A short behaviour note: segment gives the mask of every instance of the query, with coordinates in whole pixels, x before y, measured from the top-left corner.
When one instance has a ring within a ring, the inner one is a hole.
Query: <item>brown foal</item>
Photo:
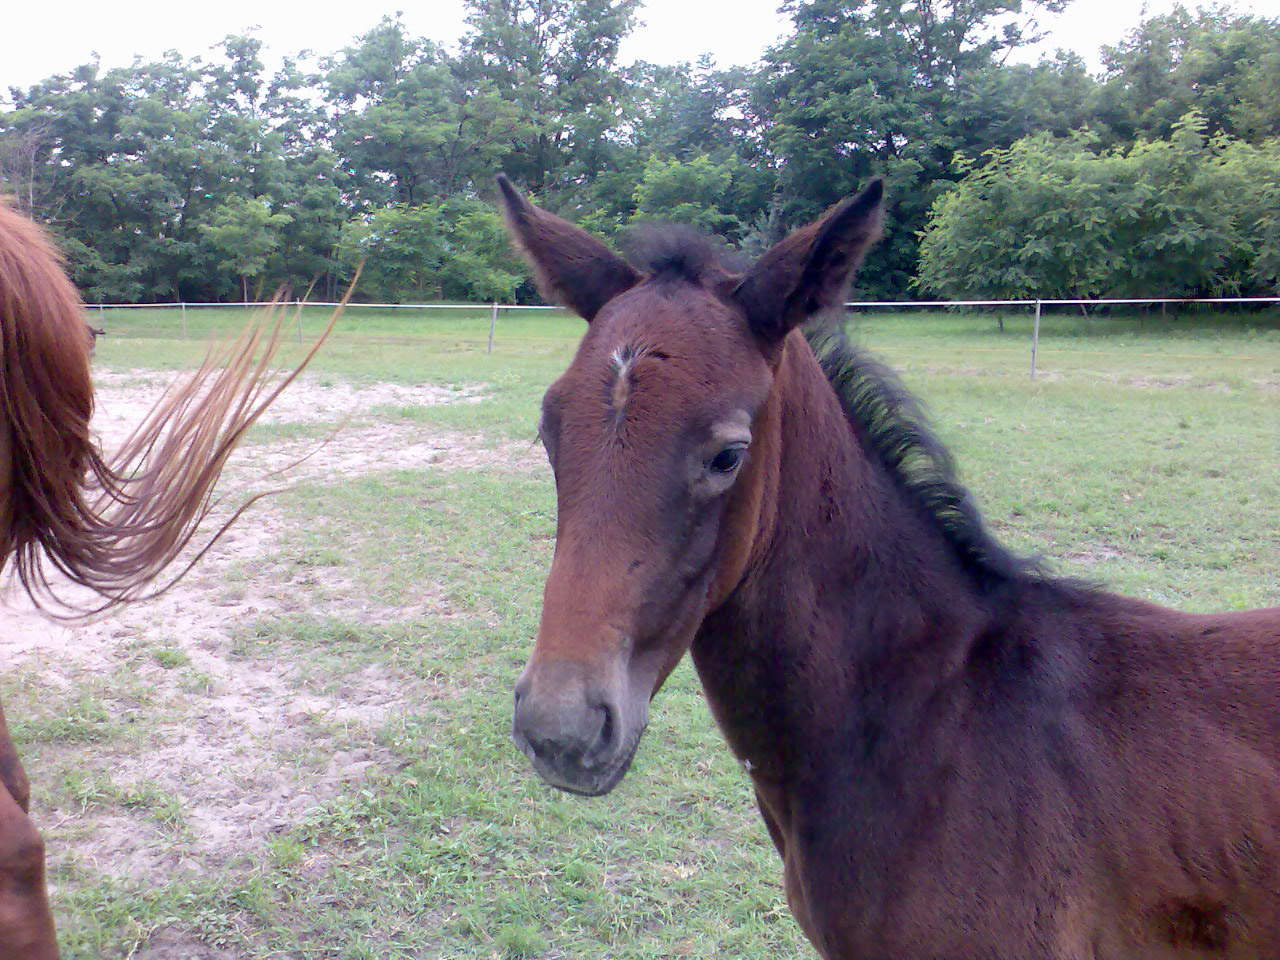
[[[544,397],[540,431],[557,480],[558,536],[535,647],[515,692],[514,739],[549,783],[580,794],[605,794],[625,775],[645,727],[650,700],[683,654],[690,650],[714,716],[754,784],[761,812],[782,859],[788,900],[804,932],[827,960],[1161,960],[1165,958],[1280,959],[1280,608],[1218,615],[1189,615],[1053,577],[996,544],[909,396],[885,369],[833,333],[812,346],[797,328],[819,312],[840,306],[849,278],[881,227],[879,183],[782,241],[743,273],[727,268],[716,247],[675,231],[652,240],[636,262],[624,261],[582,230],[534,206],[501,179],[506,219],[546,295],[578,312],[590,325],[570,366]]]

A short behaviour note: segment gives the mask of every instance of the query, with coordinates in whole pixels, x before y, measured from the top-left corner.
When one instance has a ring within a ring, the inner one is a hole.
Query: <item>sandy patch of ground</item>
[[[410,385],[393,383],[352,383],[312,374],[303,374],[263,414],[262,423],[294,423],[339,422],[381,406],[429,406],[444,403],[480,403],[485,393],[480,385],[470,384],[449,387],[431,384]],[[118,439],[139,422],[175,377],[148,370],[96,371],[94,376],[96,396],[94,426],[110,448],[113,437]]]
[[[331,480],[360,473],[429,467],[444,469],[474,469],[500,463],[504,469],[539,471],[546,461],[534,443],[493,445],[479,435],[432,430],[414,422],[378,420],[372,412],[378,408],[399,408],[483,402],[483,388],[473,384],[445,387],[431,384],[349,383],[307,374],[290,386],[263,415],[258,423],[269,425],[333,423],[336,428],[329,442],[322,444],[312,437],[266,442],[250,440],[236,455],[229,469],[229,478],[261,477],[287,469],[288,482]],[[114,450],[140,422],[171,380],[150,370],[119,373],[97,373],[94,429],[104,449]]]
[[[11,589],[0,600],[0,662],[52,688],[69,689],[86,678],[131,676],[145,687],[152,704],[145,713],[167,719],[148,734],[148,746],[111,758],[109,782],[122,791],[135,784],[179,798],[181,815],[178,826],[168,826],[143,812],[135,817],[114,804],[42,808],[39,772],[34,770],[37,820],[46,834],[51,858],[134,881],[215,870],[235,858],[261,855],[266,843],[387,759],[376,746],[335,752],[318,762],[313,744],[334,728],[374,729],[433,691],[373,666],[345,675],[337,692],[320,694],[300,679],[298,665],[243,657],[236,652],[237,635],[263,616],[318,611],[364,623],[391,622],[441,610],[443,590],[424,584],[413,609],[374,608],[343,576],[341,569],[272,562],[286,524],[268,499],[228,531],[187,578],[160,598],[75,626],[43,619],[25,596]],[[237,453],[230,481],[259,476],[311,454],[285,481],[341,479],[355,474],[427,466],[439,469],[491,468],[544,470],[542,455],[530,444],[492,446],[479,437],[435,432],[421,424],[379,420],[368,412],[373,408],[481,401],[480,389],[384,384],[350,385],[311,377],[294,384],[263,421],[278,424],[350,421],[320,450],[315,439],[254,440]],[[100,374],[96,429],[109,450],[137,424],[168,381],[152,373]],[[165,669],[155,651],[182,658],[183,669]],[[192,691],[191,677],[200,677],[200,689]]]
[[[81,626],[66,627],[42,621],[28,609],[13,611],[0,640],[0,658],[11,663],[22,653],[39,658],[41,680],[100,675],[126,670],[149,689],[150,709],[171,720],[154,732],[160,741],[139,754],[113,757],[111,783],[125,791],[136,784],[181,799],[181,829],[172,831],[144,817],[126,816],[113,809],[50,810],[46,815],[75,837],[74,852],[59,849],[56,832],[49,837],[52,857],[71,855],[77,863],[123,878],[173,877],[175,872],[202,873],[253,852],[375,764],[373,748],[334,754],[323,771],[281,764],[281,756],[302,755],[328,725],[378,726],[420,692],[372,666],[344,678],[340,696],[321,696],[299,683],[295,665],[236,656],[235,635],[263,616],[326,604],[326,586],[275,578],[265,565],[255,577],[228,579],[273,550],[284,524],[268,507],[229,531],[191,576],[163,596]],[[153,660],[156,650],[185,657],[182,670],[167,670]],[[199,691],[188,688],[192,676],[202,677]],[[15,641],[13,626],[30,631]],[[376,615],[389,619],[398,612],[379,610]]]

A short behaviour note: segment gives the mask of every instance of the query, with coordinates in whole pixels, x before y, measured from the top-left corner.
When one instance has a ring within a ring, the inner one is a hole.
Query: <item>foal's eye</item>
[[[739,467],[746,447],[738,446],[731,446],[723,449],[710,461],[709,468],[713,473],[728,474],[733,472]]]

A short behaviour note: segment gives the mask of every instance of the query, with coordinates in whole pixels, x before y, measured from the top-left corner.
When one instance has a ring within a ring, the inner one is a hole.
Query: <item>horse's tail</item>
[[[188,571],[199,555],[162,586],[155,581],[189,543],[210,510],[212,490],[232,450],[261,413],[304,368],[332,329],[341,307],[298,365],[282,373],[272,363],[285,338],[282,311],[250,325],[222,357],[209,356],[197,372],[169,389],[115,456],[104,456],[88,431],[93,403],[83,305],[43,231],[0,203],[0,513],[0,565],[12,558],[22,585],[43,608],[67,616],[79,616],[161,593]],[[54,589],[62,578],[91,589],[95,596],[87,600],[67,600]],[[256,498],[242,504],[214,536],[215,540]]]

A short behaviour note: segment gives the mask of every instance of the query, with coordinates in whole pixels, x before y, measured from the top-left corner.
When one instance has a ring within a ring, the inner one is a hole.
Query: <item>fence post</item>
[[[491,305],[491,312],[487,353],[491,354],[493,349],[494,337],[497,316],[498,314],[498,304],[494,301]]]
[[[182,334],[185,339],[188,335],[187,322],[186,303],[182,301],[181,306]]]
[[[1031,351],[1030,379],[1034,380],[1036,375],[1036,358],[1040,325],[1041,313],[1041,302],[1038,298],[1035,302],[1035,310]]]

